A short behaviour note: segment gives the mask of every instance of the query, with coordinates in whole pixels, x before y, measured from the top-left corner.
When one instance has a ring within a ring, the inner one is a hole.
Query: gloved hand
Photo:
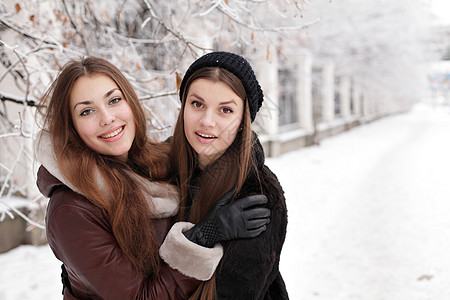
[[[222,196],[206,216],[206,217],[193,227],[183,233],[190,241],[202,246],[212,248],[216,243],[235,239],[248,238],[252,238],[257,236],[261,233],[266,230],[266,226],[269,222],[270,210],[260,205],[267,203],[267,197],[263,195],[254,195],[241,198],[231,203],[228,203],[237,189],[233,189]]]

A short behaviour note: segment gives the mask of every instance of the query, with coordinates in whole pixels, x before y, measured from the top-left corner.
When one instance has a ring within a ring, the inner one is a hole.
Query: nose
[[[200,123],[202,126],[207,127],[213,127],[215,126],[215,122],[214,113],[212,110],[205,110],[201,118]]]
[[[102,126],[106,126],[110,124],[115,121],[115,117],[112,113],[105,109],[103,109],[99,111],[100,117],[100,125]]]

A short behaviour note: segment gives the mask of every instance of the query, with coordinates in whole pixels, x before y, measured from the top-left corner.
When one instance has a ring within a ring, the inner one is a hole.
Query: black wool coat
[[[264,152],[259,140],[253,149],[256,155],[259,180],[255,171],[252,172],[245,182],[237,198],[261,193],[260,187],[269,200],[266,205],[271,211],[270,222],[264,232],[255,238],[235,240],[224,243],[224,255],[215,273],[217,297],[218,300],[234,300],[238,299],[253,300],[282,300],[289,299],[285,285],[279,270],[280,255],[285,238],[287,225],[287,209],[283,190],[276,176],[264,163]]]

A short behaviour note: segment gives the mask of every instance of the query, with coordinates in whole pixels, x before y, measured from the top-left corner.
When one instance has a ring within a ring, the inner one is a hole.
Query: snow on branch
[[[27,106],[36,107],[38,106],[38,103],[39,101],[35,99],[30,99],[26,100],[13,95],[8,94],[0,90],[0,99],[2,102],[7,101],[8,101],[19,104],[26,104]]]
[[[263,46],[277,42],[280,35],[292,31],[299,31],[312,23],[303,21],[300,16],[306,2],[302,0],[247,0],[195,0],[177,1],[123,0],[119,1],[99,0],[53,0],[43,1],[25,0],[0,2],[0,101],[0,204],[3,208],[0,218],[4,218],[10,212],[20,213],[6,204],[10,195],[17,194],[32,202],[38,193],[33,178],[22,174],[33,174],[35,165],[31,147],[33,133],[36,129],[35,111],[39,108],[39,100],[67,61],[89,55],[106,58],[122,71],[134,87],[148,114],[150,130],[156,139],[164,139],[171,131],[179,111],[179,102],[177,98],[177,81],[191,62],[205,52],[219,49],[247,54],[252,53]],[[31,223],[29,216],[20,215]],[[33,225],[39,227],[42,220]],[[272,15],[268,21],[267,12]]]

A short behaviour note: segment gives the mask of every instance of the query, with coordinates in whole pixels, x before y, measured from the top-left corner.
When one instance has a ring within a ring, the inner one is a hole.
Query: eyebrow
[[[229,99],[231,100],[224,101],[219,103],[219,105],[223,105],[233,103],[236,105],[237,105],[236,101],[233,99]],[[195,93],[193,93],[188,97],[190,98],[192,97],[197,98],[202,101],[205,102],[205,101],[202,97]]]
[[[92,101],[90,100],[85,100],[87,101],[82,101],[75,104],[73,108],[74,111],[76,107],[78,106],[76,105],[88,105],[92,103]],[[104,94],[103,98],[106,98],[110,96],[114,91],[119,90],[119,88],[114,88],[110,90]]]

